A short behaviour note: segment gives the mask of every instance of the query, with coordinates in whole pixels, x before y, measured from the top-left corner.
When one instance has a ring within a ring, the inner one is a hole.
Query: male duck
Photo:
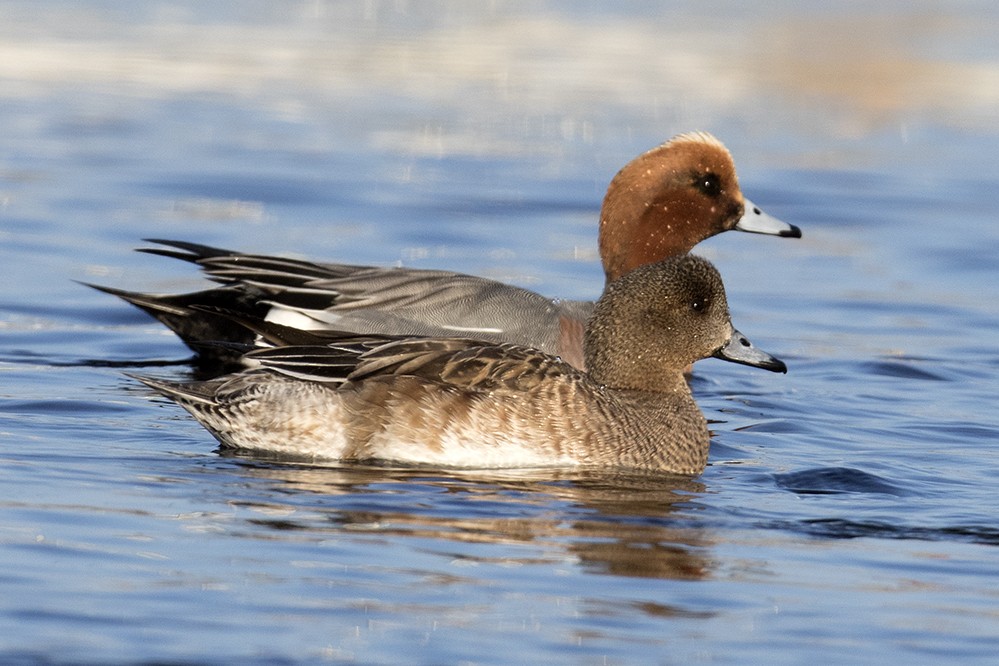
[[[594,306],[592,302],[553,300],[531,291],[479,277],[444,271],[323,264],[259,255],[248,255],[186,242],[152,240],[174,249],[156,248],[143,251],[192,261],[223,286],[186,295],[152,295],[99,287],[151,313],[203,355],[225,355],[224,348],[199,345],[205,341],[252,342],[252,334],[224,317],[205,312],[200,306],[218,307],[306,330],[331,330],[398,335],[459,336],[535,347],[583,369],[583,331]],[[682,134],[632,160],[611,181],[600,216],[599,247],[607,284],[642,265],[688,252],[697,242],[730,229],[788,237],[801,237],[800,229],[766,215],[741,194],[731,154],[716,138],[704,132]]]

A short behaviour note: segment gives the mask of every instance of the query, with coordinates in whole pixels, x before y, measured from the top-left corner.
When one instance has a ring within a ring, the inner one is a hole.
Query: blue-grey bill
[[[775,372],[786,373],[788,368],[785,363],[765,352],[753,346],[749,339],[737,330],[733,329],[733,333],[728,343],[714,353],[714,357],[733,362],[757,367]]]
[[[734,229],[747,232],[772,235],[776,235],[781,237],[800,238],[802,234],[800,228],[794,225],[786,223],[764,212],[751,201],[744,198],[745,212],[736,224]]]

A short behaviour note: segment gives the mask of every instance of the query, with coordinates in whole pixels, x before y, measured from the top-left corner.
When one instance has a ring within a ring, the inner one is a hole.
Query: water
[[[997,12],[989,3],[801,4],[700,6],[461,3],[149,3],[4,3],[0,8],[0,266],[0,660],[31,662],[677,663],[746,663],[991,661],[999,648],[996,502],[999,365],[999,229],[993,204],[999,150]],[[247,250],[477,272],[567,297],[594,297],[603,279],[595,257],[595,219],[606,182],[626,160],[679,131],[712,130],[733,150],[746,194],[769,212],[804,228],[800,242],[727,233],[699,246],[724,275],[735,322],[756,344],[789,362],[786,378],[710,360],[698,364],[692,387],[714,430],[710,468],[693,481],[633,475],[495,473],[489,476],[425,469],[303,465],[220,455],[201,426],[122,375],[128,369],[184,377],[190,354],[147,317],[73,280],[158,291],[202,285],[187,265],[132,252],[144,236],[178,238]]]

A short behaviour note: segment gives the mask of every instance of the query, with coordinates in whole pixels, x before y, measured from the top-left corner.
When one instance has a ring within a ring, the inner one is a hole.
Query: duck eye
[[[699,313],[706,309],[706,301],[703,299],[694,299],[691,304],[691,309],[695,312]]]
[[[721,185],[719,177],[715,173],[697,174],[694,184],[697,189],[703,194],[709,197],[714,198],[719,196],[721,192]]]

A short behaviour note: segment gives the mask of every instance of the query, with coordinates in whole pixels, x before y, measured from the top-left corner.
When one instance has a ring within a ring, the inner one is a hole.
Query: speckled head
[[[718,139],[707,133],[694,132],[680,135],[634,159],[619,171],[610,184],[602,208],[599,240],[606,278],[610,282],[639,266],[686,253],[699,242],[718,233],[736,228],[744,230],[783,236],[800,237],[800,230],[755,210],[756,218],[765,218],[766,224],[757,224],[746,215],[747,205],[739,186],[734,163],[730,153]],[[751,215],[755,207],[749,205]]]
[[[586,366],[594,381],[615,388],[658,391],[667,391],[683,382],[682,371],[695,361],[713,356],[778,372],[787,371],[783,363],[755,347],[732,326],[723,284],[720,275],[713,265],[702,257],[682,255],[640,267],[610,284],[596,305],[585,339]]]

